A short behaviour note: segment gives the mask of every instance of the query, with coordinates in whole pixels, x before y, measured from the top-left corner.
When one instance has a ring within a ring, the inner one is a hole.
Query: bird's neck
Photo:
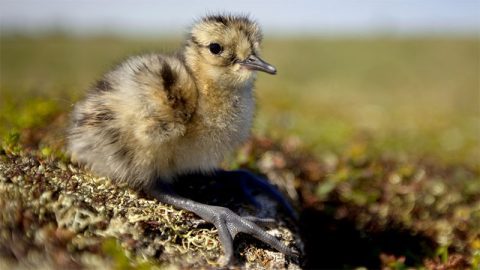
[[[214,125],[217,124],[221,125],[228,124],[229,121],[235,121],[234,118],[243,117],[244,112],[242,111],[248,104],[253,103],[252,83],[248,84],[236,85],[222,83],[218,81],[206,78],[196,78],[198,93],[198,104],[197,110],[205,119],[209,123]]]
[[[243,99],[251,97],[251,93],[253,86],[254,78],[241,82],[224,73],[221,66],[217,69],[193,57],[189,57],[188,52],[184,57],[185,64],[194,80],[199,93],[198,104],[200,110],[215,110],[213,111],[224,109],[228,111],[226,107],[234,105]]]

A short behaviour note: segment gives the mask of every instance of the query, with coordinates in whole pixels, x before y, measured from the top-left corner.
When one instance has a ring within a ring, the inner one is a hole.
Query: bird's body
[[[184,174],[214,171],[226,155],[247,139],[251,128],[254,109],[253,86],[257,70],[275,74],[276,69],[258,57],[261,35],[257,24],[245,17],[227,16],[208,16],[194,25],[183,49],[175,55],[150,54],[131,57],[105,74],[89,92],[85,98],[76,104],[72,116],[72,124],[69,130],[68,147],[73,159],[100,175],[107,176],[117,182],[122,182],[131,186],[148,190],[158,182],[169,182]],[[201,204],[188,199],[163,193],[151,192],[160,201],[194,212],[217,227],[229,262],[233,255],[232,239],[239,232],[249,233],[287,254],[288,249],[276,239],[266,233],[249,219],[240,217],[226,208]]]
[[[195,79],[189,72],[184,62],[177,58],[158,54],[149,54],[130,58],[105,75],[90,92],[86,99],[75,106],[73,119],[74,123],[70,131],[69,149],[80,163],[86,164],[94,171],[102,175],[107,175],[116,181],[126,182],[135,187],[147,186],[158,179],[170,181],[180,174],[202,171],[207,172],[215,169],[227,154],[246,139],[249,135],[254,107],[254,102],[252,90],[253,81],[234,89],[222,90],[211,84],[197,84]]]

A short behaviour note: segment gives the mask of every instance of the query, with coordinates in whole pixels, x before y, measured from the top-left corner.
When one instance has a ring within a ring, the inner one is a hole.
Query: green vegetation
[[[302,195],[299,203],[309,224],[304,229],[319,242],[330,261],[313,261],[312,266],[334,267],[382,266],[388,269],[406,269],[410,266],[463,268],[466,262],[472,268],[479,267],[480,259],[480,106],[480,42],[477,38],[438,38],[299,39],[267,39],[263,47],[264,58],[276,66],[280,72],[275,76],[259,75],[257,86],[258,109],[254,134],[273,139],[257,139],[239,153],[233,164],[269,175],[272,170],[294,175],[296,190]],[[35,151],[44,158],[51,155],[67,160],[62,153],[63,131],[68,121],[67,114],[73,104],[102,73],[128,55],[150,51],[171,51],[181,45],[181,39],[129,40],[111,37],[79,38],[52,35],[43,37],[3,36],[0,40],[0,137],[2,141],[0,153],[16,154],[22,151]],[[352,257],[342,265],[335,264],[336,239],[329,239],[329,234],[349,243],[350,248],[338,247]],[[111,241],[103,246],[105,252],[117,257],[119,265],[124,265],[126,258]],[[404,241],[400,247],[371,239],[384,239]],[[374,258],[373,266],[355,258],[355,254],[364,258]],[[315,250],[307,243],[307,255]],[[333,232],[328,225],[340,228]]]

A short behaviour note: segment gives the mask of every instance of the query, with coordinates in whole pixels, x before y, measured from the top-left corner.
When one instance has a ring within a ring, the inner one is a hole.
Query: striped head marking
[[[259,57],[260,45],[262,39],[262,35],[258,25],[247,17],[243,16],[221,15],[212,15],[204,18],[194,25],[191,31],[187,43],[185,55],[187,64],[197,68],[214,80],[225,80],[237,83],[241,83],[253,78],[254,71],[262,71],[271,74],[276,74],[276,69],[264,61]]]

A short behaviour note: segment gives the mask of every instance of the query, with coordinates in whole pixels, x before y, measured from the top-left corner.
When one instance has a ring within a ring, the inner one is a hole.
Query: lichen
[[[97,177],[72,164],[53,158],[47,158],[24,151],[20,153],[7,152],[3,154],[0,163],[0,205],[2,209],[0,223],[0,260],[4,265],[31,266],[50,268],[80,267],[95,268],[114,268],[119,269],[164,267],[169,265],[183,268],[217,266],[222,250],[214,227],[203,222],[191,213],[162,204],[128,187],[115,185],[105,177]],[[255,260],[255,265],[272,269],[279,263],[286,265],[295,264],[277,252],[263,247],[256,247],[252,242],[239,245],[236,253],[248,256],[253,253],[260,254],[264,263]],[[279,225],[275,235],[289,242],[293,242],[295,237],[288,229]],[[247,262],[244,267],[251,268]]]

